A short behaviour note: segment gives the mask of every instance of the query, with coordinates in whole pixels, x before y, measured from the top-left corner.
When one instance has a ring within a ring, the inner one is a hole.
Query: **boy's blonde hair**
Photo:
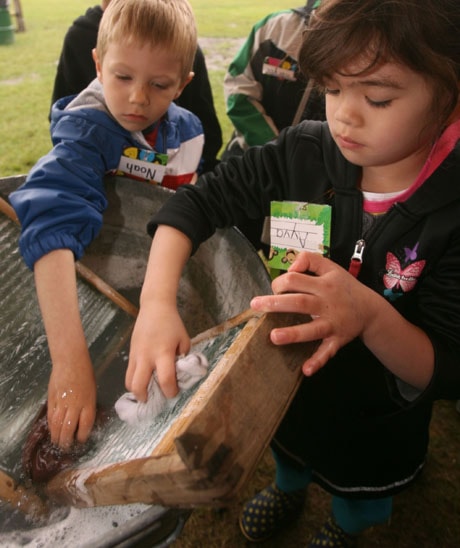
[[[160,47],[175,55],[182,65],[182,81],[187,78],[192,69],[197,47],[197,32],[194,16],[188,0],[112,0],[104,12],[99,28],[96,48],[98,57],[102,64],[109,44],[115,42],[129,44],[149,45],[153,48]]]

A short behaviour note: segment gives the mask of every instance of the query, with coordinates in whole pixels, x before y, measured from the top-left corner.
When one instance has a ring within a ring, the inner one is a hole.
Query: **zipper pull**
[[[363,255],[365,246],[365,242],[362,238],[356,242],[353,254],[351,258],[349,267],[349,271],[354,277],[358,277],[362,265],[363,259]]]

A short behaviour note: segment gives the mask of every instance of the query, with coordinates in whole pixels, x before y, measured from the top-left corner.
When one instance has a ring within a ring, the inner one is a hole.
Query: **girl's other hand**
[[[316,351],[303,365],[304,375],[311,375],[326,364],[329,359],[335,355],[340,348],[363,333],[370,314],[372,298],[377,295],[358,281],[342,267],[316,253],[301,252],[287,272],[274,280],[272,284],[274,295],[255,297],[251,302],[251,308],[261,312],[286,312],[308,314],[313,317],[313,321],[298,325],[274,329],[271,333],[271,341],[277,345],[318,340],[322,341]]]

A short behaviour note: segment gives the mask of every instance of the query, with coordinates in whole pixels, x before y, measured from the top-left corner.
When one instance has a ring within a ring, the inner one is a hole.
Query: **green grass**
[[[90,0],[28,0],[21,2],[27,32],[15,34],[14,44],[0,46],[0,136],[1,140],[0,177],[25,173],[48,151],[51,145],[49,134],[48,114],[56,66],[64,35],[71,22],[93,4]],[[259,19],[271,11],[291,7],[291,1],[285,0],[267,2],[262,0],[241,1],[223,0],[191,0],[195,14],[200,37],[236,39],[246,37],[252,25]],[[219,70],[210,70],[210,77],[218,115],[223,131],[225,142],[231,131],[231,125],[225,113],[222,86],[226,65]],[[219,47],[225,47],[224,40]]]
[[[217,0],[213,1],[205,0],[191,0],[197,21],[198,29],[200,36],[213,37],[221,38],[226,37],[238,38],[247,35],[255,22],[269,13],[275,11],[286,8],[290,8],[302,4],[302,0],[295,2],[283,0],[279,1],[249,0]]]

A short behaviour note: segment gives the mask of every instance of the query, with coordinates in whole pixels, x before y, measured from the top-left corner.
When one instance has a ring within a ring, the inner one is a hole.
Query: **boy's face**
[[[166,112],[171,102],[179,96],[185,86],[193,76],[193,72],[185,82],[181,80],[181,71],[182,67],[179,61],[165,49],[147,46],[116,44],[111,43],[108,47],[102,63],[98,58],[95,49],[93,53],[98,78],[103,85],[105,99],[109,110],[112,115],[122,127],[131,132],[142,131],[160,119]]]
[[[326,90],[326,116],[334,139],[345,157],[351,162],[364,168],[378,169],[380,173],[384,173],[381,169],[392,170],[393,180],[400,178],[406,180],[421,168],[429,150],[436,130],[432,115],[433,89],[421,75],[400,64],[387,63],[363,74],[358,73],[369,65],[369,60],[363,58],[361,63],[357,63],[324,82]],[[347,76],[354,73],[359,75]]]

